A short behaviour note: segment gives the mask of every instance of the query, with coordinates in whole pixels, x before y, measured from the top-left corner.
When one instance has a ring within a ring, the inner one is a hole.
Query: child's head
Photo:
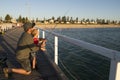
[[[34,29],[31,34],[32,34],[32,36],[38,35],[38,30],[36,29]]]

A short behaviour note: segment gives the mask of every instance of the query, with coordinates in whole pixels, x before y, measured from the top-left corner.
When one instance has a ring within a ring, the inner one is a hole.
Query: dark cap
[[[35,25],[35,23],[32,23],[28,22],[24,24],[23,27],[25,32],[29,30],[27,29],[33,28]]]
[[[32,23],[33,28],[36,24],[34,23]]]

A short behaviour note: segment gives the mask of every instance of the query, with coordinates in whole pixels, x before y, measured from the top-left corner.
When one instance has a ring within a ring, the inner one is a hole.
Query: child
[[[33,35],[33,40],[35,45],[36,44],[38,46],[40,46],[40,48],[42,51],[46,51],[46,47],[45,49],[46,43],[46,39],[41,38],[39,39],[38,37],[39,33],[37,29],[34,29],[31,34]]]

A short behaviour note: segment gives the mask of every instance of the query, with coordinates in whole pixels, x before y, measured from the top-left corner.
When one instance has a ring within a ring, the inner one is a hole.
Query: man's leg
[[[25,75],[29,75],[31,72],[32,71],[27,71],[23,69],[17,69],[13,68],[12,70],[11,68],[11,72],[12,72]]]
[[[19,60],[20,64],[21,64],[22,68],[3,68],[3,70],[6,78],[7,76],[8,78],[8,73],[14,72],[15,73],[26,75],[29,75],[31,72],[31,67],[30,60],[28,59],[22,59],[24,60]]]
[[[5,77],[8,77],[8,73],[14,72],[15,73],[26,75],[28,75],[32,72],[31,71],[27,71],[21,68],[22,69],[18,68],[20,69],[14,68],[3,68],[4,74],[5,72]]]

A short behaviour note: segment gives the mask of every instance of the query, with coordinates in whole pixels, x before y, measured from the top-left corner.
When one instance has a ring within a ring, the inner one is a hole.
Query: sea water
[[[92,51],[87,50],[77,46],[64,41],[60,39],[59,40],[59,65],[61,68],[70,79],[71,80],[105,80],[109,80],[109,75],[110,63],[110,59],[106,57],[100,55],[92,52]],[[56,32],[60,34],[64,35],[77,39],[81,40],[94,44],[98,45],[111,49],[115,50],[120,51],[120,28],[87,28],[83,29],[54,29],[54,32]],[[53,36],[49,34],[49,37],[46,33],[47,38],[49,38],[49,40],[47,44],[49,46],[48,48],[48,52],[53,56],[54,51],[51,50],[54,48],[54,45],[52,45],[53,41]]]

